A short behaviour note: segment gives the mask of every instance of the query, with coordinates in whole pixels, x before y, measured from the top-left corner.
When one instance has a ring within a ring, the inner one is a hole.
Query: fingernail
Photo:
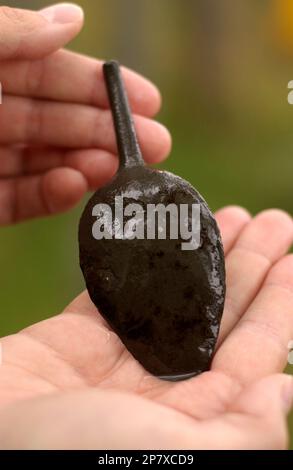
[[[83,12],[82,8],[74,4],[68,3],[60,3],[62,4],[57,4],[46,8],[39,11],[40,14],[47,19],[50,23],[61,24],[72,23],[77,21],[83,18]]]
[[[282,396],[286,413],[289,413],[293,405],[293,378],[292,376],[288,376],[283,386],[282,392]]]

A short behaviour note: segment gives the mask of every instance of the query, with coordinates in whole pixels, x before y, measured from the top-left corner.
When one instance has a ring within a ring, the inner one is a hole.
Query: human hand
[[[219,211],[216,216],[221,230],[226,254],[227,280],[227,297],[218,346],[210,371],[188,380],[175,383],[163,381],[149,375],[133,358],[97,311],[85,292],[75,299],[62,314],[32,326],[15,335],[1,339],[3,362],[0,371],[0,440],[2,448],[129,449],[280,449],[286,447],[287,436],[285,418],[291,404],[293,393],[292,378],[280,373],[286,363],[288,342],[293,336],[293,255],[284,256],[293,241],[293,222],[289,216],[278,210],[263,211],[253,219],[241,208],[229,207]]]
[[[9,224],[33,217],[64,211],[77,203],[88,189],[95,189],[106,182],[115,172],[117,167],[116,144],[102,71],[102,62],[60,49],[78,34],[83,25],[83,13],[79,7],[67,4],[60,4],[38,12],[0,7],[0,81],[2,85],[3,101],[0,110],[0,225]],[[160,108],[160,96],[158,90],[149,82],[133,72],[122,68],[122,72],[129,97],[143,154],[148,163],[160,162],[170,151],[170,136],[164,127],[150,119]]]

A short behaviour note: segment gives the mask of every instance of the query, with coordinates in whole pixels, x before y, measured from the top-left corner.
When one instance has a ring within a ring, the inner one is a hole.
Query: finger
[[[1,61],[0,78],[3,91],[8,94],[24,96],[60,101],[84,104],[105,108],[109,107],[106,89],[103,76],[102,62],[79,54],[64,50],[60,50],[43,59],[32,61],[25,60],[10,61]],[[153,84],[138,74],[126,68],[121,67],[123,78],[131,107],[134,113],[152,117],[159,111],[161,100],[159,91]]]
[[[286,449],[288,445],[288,432],[286,424],[286,415],[291,410],[293,395],[293,378],[282,373],[266,377],[244,389],[232,403],[227,419],[235,424],[235,438],[239,432],[239,427],[237,424],[239,420],[239,416],[233,413],[240,413],[246,420],[246,426],[242,426],[242,430],[247,438],[238,447],[249,449]]]
[[[83,105],[53,103],[8,96],[4,96],[4,100],[0,110],[0,144],[24,144],[45,145],[57,147],[80,148],[99,148],[117,154],[117,149],[112,118],[110,111]],[[164,126],[150,119],[135,115],[134,118],[139,140],[144,157],[148,162],[157,163],[166,157],[170,150],[171,142],[170,134]]]
[[[5,225],[21,221],[29,218],[57,213],[65,211],[74,206],[82,197],[88,189],[87,183],[83,175],[78,171],[68,168],[59,168],[50,171],[42,175],[31,176],[5,180],[0,182],[0,225]]]
[[[219,227],[223,244],[225,255],[227,255],[243,229],[251,219],[250,214],[244,208],[236,206],[228,206],[221,209],[216,212],[215,217]]]
[[[226,258],[226,276],[227,290],[224,313],[221,325],[220,332],[219,345],[224,340],[239,320],[256,295],[264,279],[272,264],[287,252],[293,241],[293,221],[291,217],[282,211],[273,209],[264,211],[254,218],[252,222],[244,229],[231,251]]]
[[[89,190],[94,190],[106,184],[115,174],[118,168],[118,161],[117,156],[106,151],[95,149],[89,150],[83,150],[69,151],[62,155],[62,152],[55,151],[57,160],[58,156],[58,152],[61,160],[60,166],[76,169],[78,171],[86,178]],[[40,160],[45,161],[37,155],[36,157],[32,156],[31,166],[40,164]],[[50,156],[47,155],[47,161],[50,161]]]
[[[118,165],[118,160],[116,156],[106,151],[97,149],[92,149],[74,150],[70,151],[66,150],[49,148],[18,148],[12,149],[7,147],[0,149],[0,177],[4,178],[20,176],[25,176],[43,173],[51,169],[62,167],[73,168],[83,174],[87,181],[89,190],[93,190],[105,184],[116,173]]]
[[[202,449],[257,450],[286,449],[288,444],[288,433],[286,423],[286,417],[292,405],[293,391],[293,381],[291,377],[283,374],[269,376],[245,388],[236,395],[233,392],[233,400],[230,394],[230,402],[224,400],[216,413],[214,397],[210,394],[210,402],[212,406],[211,417],[203,415],[203,419],[196,420],[193,434],[194,442],[190,447]],[[212,390],[217,393],[217,400],[220,395],[217,384],[213,384]],[[205,397],[199,396],[199,403],[205,403]],[[202,395],[209,394],[209,388],[203,389]],[[196,407],[196,400],[199,390],[192,405]]]
[[[20,9],[16,9],[5,6],[0,7],[0,22],[1,26],[0,49],[0,60],[17,58],[26,59],[35,59],[43,57],[55,51],[73,39],[80,30],[83,23],[83,13],[81,8],[72,4],[58,4],[38,12],[36,12]]]
[[[286,415],[290,406],[288,403],[292,397],[292,379],[286,375],[278,374],[280,375],[270,376],[244,389],[231,403],[227,410],[214,419],[199,422],[199,440],[195,444],[198,448],[203,449],[238,450],[277,450],[286,449],[288,444],[288,434],[286,424]]]
[[[258,295],[240,321],[223,343],[216,354],[212,366],[212,370],[219,370],[234,378],[242,383],[248,383],[268,374],[282,371],[286,364],[289,351],[288,343],[293,337],[293,255],[287,255],[272,267]]]

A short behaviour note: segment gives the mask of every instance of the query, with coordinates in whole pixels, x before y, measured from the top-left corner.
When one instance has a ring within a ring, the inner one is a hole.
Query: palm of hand
[[[286,345],[292,336],[293,328],[292,312],[293,308],[292,287],[293,260],[291,255],[283,257],[293,240],[293,223],[289,217],[279,211],[266,211],[252,220],[244,211],[236,208],[225,208],[217,214],[225,246],[227,269],[227,298],[218,348],[210,371],[187,381],[172,383],[159,380],[151,376],[135,361],[96,310],[86,293],[81,294],[61,315],[35,325],[16,335],[2,339],[3,364],[0,370],[0,399],[1,413],[0,436],[4,447],[114,448],[268,448],[285,446],[284,410],[280,407],[278,391],[289,385],[282,374],[270,375],[283,369],[287,354]],[[27,434],[27,426],[35,431]]]

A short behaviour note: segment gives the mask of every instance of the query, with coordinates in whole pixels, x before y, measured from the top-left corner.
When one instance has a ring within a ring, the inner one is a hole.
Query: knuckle
[[[38,142],[41,140],[42,122],[42,104],[37,102],[37,100],[32,100],[28,107],[27,116],[26,120],[27,124],[25,132],[26,142],[33,144]]]
[[[29,95],[36,96],[40,96],[43,86],[45,76],[46,68],[46,63],[45,59],[42,59],[29,62],[27,67],[25,83],[26,83],[26,88]]]

